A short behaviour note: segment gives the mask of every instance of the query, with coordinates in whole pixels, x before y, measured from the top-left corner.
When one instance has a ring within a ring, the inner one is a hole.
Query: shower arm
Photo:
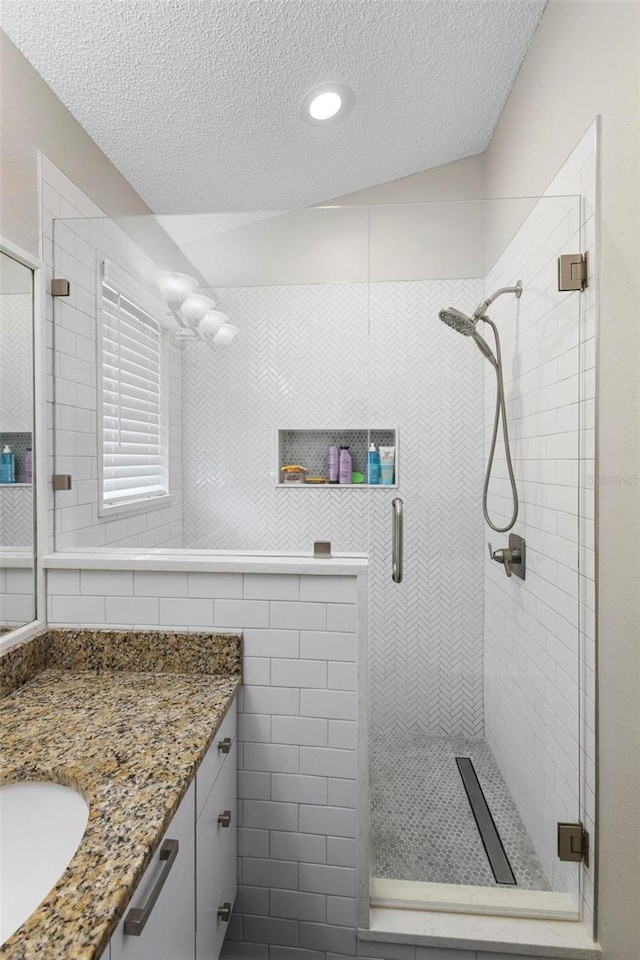
[[[476,321],[482,318],[489,306],[500,296],[506,294],[514,294],[518,300],[521,297],[523,288],[522,281],[518,281],[515,286],[508,286],[500,288],[489,297],[479,304],[473,314],[473,320]]]

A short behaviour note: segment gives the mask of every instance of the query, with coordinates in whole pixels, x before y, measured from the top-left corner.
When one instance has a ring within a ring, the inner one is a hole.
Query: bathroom
[[[0,315],[0,622],[3,734],[0,817],[10,816],[10,788],[45,780],[71,798],[72,848],[7,934],[0,956],[229,960],[482,960],[565,957],[633,960],[639,953],[640,862],[637,836],[640,572],[638,568],[639,360],[638,4],[632,3],[284,0],[83,5],[4,1],[1,20],[2,140]],[[111,737],[104,752],[142,791],[128,807],[124,779],[97,794],[75,715],[86,717],[83,737]],[[213,872],[215,902],[204,904],[208,812],[221,792],[213,831],[226,843]],[[335,484],[327,449],[348,446],[353,459]],[[107,822],[115,825],[122,847],[94,852]],[[99,894],[86,906],[87,881]]]

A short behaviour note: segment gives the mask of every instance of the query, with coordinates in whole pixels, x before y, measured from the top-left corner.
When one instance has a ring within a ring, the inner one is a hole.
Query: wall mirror
[[[34,440],[34,271],[24,263],[0,249],[0,641],[7,639],[6,635],[36,618]]]

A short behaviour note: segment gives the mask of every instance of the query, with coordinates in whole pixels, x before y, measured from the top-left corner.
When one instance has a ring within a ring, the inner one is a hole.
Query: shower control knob
[[[509,538],[509,546],[507,547],[494,550],[491,543],[488,544],[490,559],[503,565],[507,576],[510,577],[514,574],[524,580],[525,576],[525,543],[523,539],[512,534]]]

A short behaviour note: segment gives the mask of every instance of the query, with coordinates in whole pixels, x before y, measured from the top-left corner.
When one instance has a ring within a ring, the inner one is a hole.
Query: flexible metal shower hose
[[[483,511],[486,522],[495,532],[504,533],[512,529],[516,522],[518,514],[519,504],[511,456],[505,403],[500,340],[497,327],[488,316],[482,316],[482,320],[492,328],[495,337],[497,363],[495,367],[496,375],[496,401],[492,437],[483,490]],[[513,510],[511,518],[506,526],[497,526],[490,517],[487,506],[488,490],[492,472],[500,417],[502,421],[502,428],[506,460],[511,488],[513,504]]]

